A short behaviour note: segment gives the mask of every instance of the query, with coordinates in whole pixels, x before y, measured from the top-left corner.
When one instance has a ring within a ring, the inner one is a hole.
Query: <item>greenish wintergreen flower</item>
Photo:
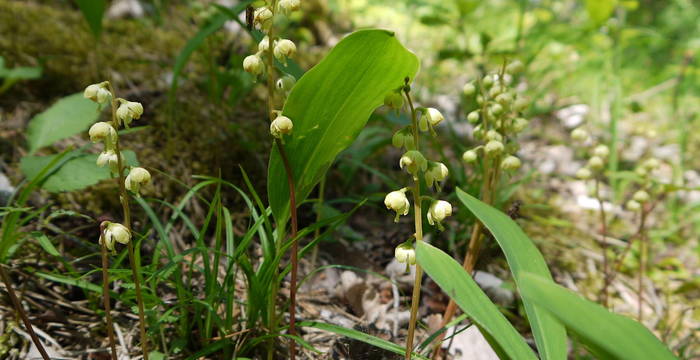
[[[608,147],[605,145],[599,145],[594,148],[593,153],[594,155],[599,157],[603,159],[608,157],[610,152]]]
[[[485,145],[484,150],[488,155],[495,155],[500,153],[504,151],[504,147],[503,143],[497,140],[491,140]]]
[[[468,150],[464,152],[462,156],[463,161],[467,162],[468,163],[476,161],[478,156],[476,151],[474,150]]]
[[[250,55],[243,59],[243,67],[245,71],[252,74],[257,76],[257,75],[261,74],[264,68],[264,64],[261,58],[256,54]]]
[[[296,52],[296,46],[291,40],[285,39],[281,39],[276,41],[273,52],[274,56],[281,62],[286,64],[286,59],[293,56]]]
[[[510,171],[518,169],[521,165],[521,163],[520,159],[514,156],[510,155],[509,154],[501,163],[501,168],[505,170]]]
[[[452,207],[450,203],[446,201],[442,200],[437,200],[432,203],[429,208],[427,216],[428,221],[430,225],[436,225],[440,231],[445,229],[442,225],[442,221],[447,217],[452,215]]]
[[[413,175],[414,179],[418,179],[419,172],[427,170],[427,161],[423,155],[419,151],[413,150],[408,150],[401,158],[399,164],[401,169],[405,168],[407,172]]]
[[[107,86],[107,82],[101,82],[103,83],[94,84],[87,86],[84,91],[84,97],[93,101],[100,104],[104,104],[110,99],[112,95]]]
[[[415,250],[409,242],[406,242],[401,244],[395,248],[395,256],[396,260],[400,263],[406,263],[406,272],[410,272],[410,265],[416,265],[416,257]]]
[[[633,199],[626,202],[626,208],[631,211],[639,211],[641,208],[641,204],[637,201]]]
[[[586,167],[579,169],[576,173],[576,177],[582,180],[587,180],[591,178],[592,176],[592,172],[587,168]]]
[[[131,238],[130,231],[123,225],[118,223],[114,223],[107,221],[101,223],[102,234],[99,239],[99,243],[104,246],[110,251],[114,251],[115,242],[123,244],[128,244]]]
[[[399,110],[403,105],[403,97],[400,93],[393,91],[389,93],[384,97],[384,105],[392,109]]]
[[[125,180],[125,185],[126,189],[133,192],[138,194],[140,192],[140,188],[150,182],[151,176],[149,172],[145,169],[141,167],[136,167],[131,169]]]
[[[120,104],[116,111],[116,115],[117,119],[120,124],[124,124],[128,128],[133,119],[139,119],[143,113],[143,107],[140,103],[128,101],[123,99],[119,99]]]
[[[441,162],[434,162],[430,161],[428,167],[428,168],[424,175],[425,180],[428,187],[432,187],[434,183],[439,186],[439,182],[443,181],[448,175],[449,171],[447,167]]]
[[[473,82],[468,82],[470,83],[466,83],[463,88],[463,95],[467,97],[470,97],[474,95],[476,91],[476,88]]]
[[[633,196],[633,199],[638,202],[641,203],[645,203],[649,201],[650,197],[650,196],[647,192],[643,190],[638,190],[640,191],[635,192]]]
[[[467,115],[467,119],[469,123],[474,124],[478,123],[480,119],[479,112],[480,111],[476,110],[471,112]]]
[[[270,132],[274,138],[282,138],[283,135],[292,133],[293,125],[292,120],[285,116],[279,115],[272,122],[270,126]]]
[[[570,134],[572,139],[579,142],[584,142],[588,140],[589,136],[588,132],[584,129],[580,127],[579,127],[575,129]]]
[[[103,167],[107,165],[113,173],[117,173],[119,170],[118,164],[120,159],[118,158],[115,150],[111,149],[107,149],[101,153],[98,157],[96,163],[99,167]],[[122,154],[121,158],[124,159]]]
[[[592,156],[589,160],[587,166],[590,169],[594,171],[598,171],[600,170],[604,167],[604,163],[603,159],[598,156]]]
[[[284,13],[287,15],[295,11],[300,9],[301,3],[300,5],[300,0],[280,0],[279,3],[279,7],[282,11]]]
[[[387,194],[384,201],[386,208],[393,211],[397,214],[396,215],[394,221],[398,222],[401,215],[406,215],[409,213],[410,205],[409,201],[406,195],[407,187],[399,190],[393,191]]]
[[[97,122],[90,127],[89,132],[90,140],[95,143],[97,142],[104,141],[107,149],[112,149],[116,143],[117,137],[117,132],[112,125],[106,122]]]
[[[515,119],[514,119],[512,124],[511,129],[514,133],[519,133],[523,131],[529,125],[529,121],[526,119],[520,117]]]
[[[419,122],[419,126],[421,131],[427,131],[431,127],[436,126],[444,120],[444,116],[440,112],[440,111],[434,108],[428,108],[424,111],[423,111]]]
[[[415,149],[414,137],[410,127],[405,127],[395,133],[392,137],[392,145],[398,148],[404,147],[408,150]]]
[[[261,7],[254,11],[253,21],[254,25],[263,30],[268,30],[272,22],[273,13],[269,8],[265,7]]]

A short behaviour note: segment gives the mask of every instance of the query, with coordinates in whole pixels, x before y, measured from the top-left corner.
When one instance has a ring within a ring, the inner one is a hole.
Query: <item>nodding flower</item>
[[[394,221],[397,223],[401,215],[406,215],[409,213],[410,205],[409,201],[406,195],[407,187],[399,190],[393,191],[387,194],[384,201],[385,206],[389,209],[395,211],[396,215]]]
[[[118,223],[114,223],[107,221],[101,223],[100,227],[102,230],[99,240],[100,245],[104,245],[109,251],[114,251],[115,242],[123,244],[128,244],[131,238],[131,235],[129,231],[124,225]]]

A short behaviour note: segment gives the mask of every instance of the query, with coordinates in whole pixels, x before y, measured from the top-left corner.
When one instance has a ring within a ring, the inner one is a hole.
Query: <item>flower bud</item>
[[[271,21],[273,14],[270,9],[266,7],[262,7],[254,10],[254,25],[258,26],[261,29],[267,29],[271,23]]]
[[[593,154],[601,158],[606,158],[608,157],[610,152],[608,147],[605,145],[599,145],[594,148]]]
[[[638,202],[640,203],[644,203],[649,201],[650,197],[648,193],[647,192],[643,190],[638,190],[640,191],[635,192],[633,196],[633,199]]]
[[[101,223],[102,233],[99,240],[100,244],[106,247],[110,251],[114,251],[114,246],[115,242],[123,244],[128,244],[131,238],[130,231],[123,225],[118,223],[114,223],[107,221]]]
[[[384,97],[384,105],[392,109],[398,110],[399,109],[403,106],[403,97],[400,93],[393,91],[389,93]]]
[[[479,119],[480,119],[478,110],[476,110],[471,112],[467,115],[467,119],[469,123],[474,124],[478,123]]]
[[[102,167],[108,165],[111,171],[114,173],[118,172],[119,168],[118,166],[119,162],[119,158],[114,150],[109,149],[102,152],[98,157],[96,162],[97,166]],[[124,161],[123,155],[121,157]]]
[[[293,123],[288,117],[280,115],[275,118],[272,122],[270,126],[270,132],[274,138],[281,138],[285,134],[291,134],[293,127]]]
[[[416,265],[416,258],[415,249],[407,242],[401,244],[395,248],[395,256],[396,260],[400,263],[406,263],[406,272],[410,271],[409,265]]]
[[[509,107],[513,100],[513,95],[507,92],[506,92],[497,96],[495,99],[498,103],[505,107]]]
[[[497,154],[501,153],[504,149],[504,147],[503,143],[497,140],[491,140],[485,145],[484,149],[487,155]]]
[[[432,187],[434,183],[437,183],[442,181],[448,176],[449,172],[448,168],[444,164],[440,162],[429,162],[428,169],[424,175],[425,180],[428,187]]]
[[[501,115],[504,111],[503,106],[497,103],[495,104],[494,104],[489,107],[489,111],[492,115],[496,116]]]
[[[300,0],[280,0],[279,2],[279,6],[282,11],[287,15],[292,12],[300,9]]]
[[[529,121],[527,119],[521,118],[516,118],[513,122],[511,128],[513,132],[518,133],[522,132],[529,125]]]
[[[470,83],[465,84],[463,88],[463,95],[467,97],[470,97],[474,95],[476,91],[476,88],[473,82],[468,82]]]
[[[95,143],[100,141],[104,141],[107,147],[107,148],[111,148],[115,143],[117,138],[117,134],[116,130],[112,126],[112,125],[106,122],[97,122],[90,127],[89,132],[90,140]]]
[[[660,164],[659,160],[655,158],[649,158],[642,163],[642,167],[643,167],[649,171],[652,171],[658,168]]]
[[[141,186],[143,186],[150,182],[151,176],[149,172],[145,169],[141,167],[136,167],[131,169],[125,180],[125,185],[126,189],[138,194]]]
[[[84,97],[100,104],[107,102],[111,97],[111,92],[108,90],[106,82],[103,83],[88,85],[84,91]]]
[[[491,129],[493,130],[489,130],[486,134],[486,138],[487,140],[491,140],[502,141],[502,135],[495,130]]]
[[[452,212],[452,207],[450,203],[446,201],[442,200],[438,200],[433,202],[429,208],[427,216],[428,221],[430,225],[437,225],[440,230],[443,230],[443,227],[441,223],[446,217],[451,216]]]
[[[584,167],[584,168],[579,169],[576,173],[576,177],[582,180],[587,180],[591,178],[592,177],[592,173],[590,170],[590,169]]]
[[[409,213],[410,205],[405,193],[406,192],[406,188],[395,191],[393,191],[387,194],[384,201],[385,205],[389,210],[393,210],[396,214],[394,221],[398,222],[400,215],[406,215]]]
[[[116,111],[116,115],[117,119],[120,124],[123,123],[127,127],[129,126],[133,119],[139,119],[143,112],[143,107],[140,103],[128,101],[120,99],[120,104]]]
[[[602,169],[604,165],[604,163],[603,159],[598,156],[594,156],[590,158],[588,162],[587,167],[594,171],[598,171]]]
[[[275,57],[280,61],[284,63],[286,62],[286,58],[293,56],[296,52],[296,47],[294,43],[290,40],[286,39],[281,39],[275,43],[273,52]]]
[[[501,168],[508,171],[510,170],[514,170],[518,169],[521,165],[521,163],[520,159],[514,156],[510,155],[505,158],[501,163]]]
[[[263,39],[259,42],[258,47],[258,52],[261,53],[267,52],[269,49],[269,38],[267,35],[263,37]]]
[[[415,148],[414,140],[412,132],[410,127],[405,127],[395,133],[392,137],[392,145],[398,148],[405,147],[407,150],[411,150]]]
[[[573,130],[570,135],[573,140],[581,142],[585,142],[589,137],[589,136],[588,132],[584,129],[580,127]]]
[[[477,157],[477,152],[474,150],[468,150],[464,152],[462,156],[463,161],[467,162],[468,163],[476,161]]]
[[[639,211],[641,208],[641,204],[637,201],[633,200],[629,200],[626,204],[626,208],[631,211]]]
[[[437,125],[444,120],[444,116],[440,112],[440,111],[434,108],[428,108],[423,112],[419,122],[421,131],[427,131],[429,126],[432,127]]]
[[[277,80],[276,85],[278,89],[285,92],[285,93],[289,93],[293,87],[296,83],[296,78],[291,75],[287,74]]]
[[[427,170],[427,161],[423,155],[418,151],[414,150],[410,150],[405,153],[400,159],[399,165],[401,169],[405,168],[407,172],[413,175],[414,179],[418,179],[418,172]]]
[[[257,55],[250,55],[243,59],[243,67],[245,71],[254,75],[258,75],[262,73],[264,66],[262,59]]]
[[[495,77],[491,74],[487,74],[489,75],[484,76],[482,80],[482,83],[484,87],[488,89],[489,88],[495,83]]]

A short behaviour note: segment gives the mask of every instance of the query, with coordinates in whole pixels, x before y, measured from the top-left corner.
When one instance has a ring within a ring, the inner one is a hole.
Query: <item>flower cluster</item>
[[[514,155],[518,149],[518,144],[511,140],[525,129],[530,122],[521,116],[529,102],[524,98],[520,97],[508,86],[514,74],[522,71],[523,66],[521,62],[517,61],[511,63],[499,73],[486,74],[480,81],[472,81],[463,86],[463,95],[470,99],[474,97],[479,108],[469,113],[466,119],[474,126],[473,137],[482,143],[463,153],[461,158],[468,163],[476,162],[481,152],[485,160],[492,161],[506,171],[515,171],[521,166],[521,160]]]
[[[576,173],[576,177],[582,180],[587,180],[598,176],[604,168],[610,154],[610,150],[606,145],[600,144],[595,144],[587,131],[584,128],[580,127],[573,130],[570,135],[573,141],[580,144],[588,144],[589,148],[589,152],[591,155],[588,159],[586,165],[578,170]]]
[[[422,177],[428,187],[440,189],[440,184],[447,178],[449,171],[446,165],[440,162],[428,160],[418,149],[417,139],[419,132],[428,132],[435,134],[434,127],[444,121],[444,117],[440,111],[434,108],[419,107],[412,111],[420,112],[421,116],[417,118],[414,113],[415,123],[399,130],[392,137],[392,144],[396,147],[406,150],[399,160],[399,166],[409,174],[416,185],[413,189],[406,187],[391,192],[386,195],[384,203],[387,209],[395,212],[395,222],[399,221],[400,216],[409,214],[411,204],[406,194],[409,191],[419,191],[419,185]],[[441,200],[433,200],[428,210],[427,217],[429,224],[434,225],[443,230],[442,221],[452,214],[452,207],[449,202]],[[396,259],[400,262],[409,265],[415,264],[415,255],[412,244],[405,242],[396,248]],[[401,93],[405,87],[400,88],[386,95],[384,101],[385,105],[394,110],[400,110],[404,103]],[[420,196],[413,195],[417,197],[420,202]]]
[[[640,189],[633,194],[630,200],[627,201],[626,208],[631,211],[639,211],[645,203],[649,202],[651,198],[649,192],[653,192],[652,185],[652,174],[660,165],[659,159],[654,158],[648,158],[636,167],[635,172],[641,179],[640,183],[641,183]]]
[[[88,132],[91,141],[95,143],[101,142],[105,145],[97,159],[96,164],[101,167],[108,166],[113,174],[123,175],[126,168],[126,161],[119,147],[118,130],[120,126],[128,127],[134,119],[139,119],[143,113],[143,108],[142,104],[119,98],[114,98],[109,81],[89,85],[84,92],[84,97],[102,105],[110,101],[113,111],[112,121],[106,122],[98,122],[92,125]],[[130,233],[127,227],[121,224],[108,222],[102,222],[101,227],[100,244],[106,246],[108,250],[113,251],[115,242],[127,244],[131,237]],[[150,183],[151,175],[146,169],[139,167],[132,167],[124,180],[124,188],[138,195],[142,186]]]
[[[289,39],[279,38],[271,38],[271,29],[277,14],[281,13],[288,15],[295,11],[299,10],[301,5],[300,0],[261,1],[262,5],[253,11],[253,25],[267,35],[258,43],[257,52],[244,58],[243,63],[244,70],[256,77],[266,72],[270,73],[273,69],[269,69],[273,64],[265,62],[270,58],[270,53],[280,62],[286,66],[287,60],[295,55],[297,50],[295,43]],[[282,115],[280,111],[274,111],[277,115],[270,125],[270,132],[273,137],[280,139],[285,135],[291,134],[293,127],[292,119]],[[277,88],[287,96],[297,80],[292,75],[284,75],[275,82]]]

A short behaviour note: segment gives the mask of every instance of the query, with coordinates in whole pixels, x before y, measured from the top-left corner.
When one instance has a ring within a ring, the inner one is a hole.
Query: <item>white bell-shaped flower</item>
[[[293,123],[288,117],[280,115],[275,118],[272,122],[270,126],[270,132],[274,138],[281,138],[283,135],[291,133],[293,128]]]
[[[407,189],[406,188],[395,191],[393,191],[387,194],[384,201],[385,205],[389,210],[393,210],[396,214],[394,221],[398,222],[400,215],[408,215],[410,208],[410,204],[406,194]]]
[[[149,183],[151,179],[150,173],[145,169],[141,167],[136,167],[131,169],[125,180],[125,188],[128,190],[138,194],[141,187]]]
[[[443,230],[443,227],[441,223],[446,217],[451,216],[452,212],[452,207],[450,203],[446,201],[442,200],[438,200],[433,202],[429,208],[427,216],[428,221],[430,225],[437,225],[438,229]]]

